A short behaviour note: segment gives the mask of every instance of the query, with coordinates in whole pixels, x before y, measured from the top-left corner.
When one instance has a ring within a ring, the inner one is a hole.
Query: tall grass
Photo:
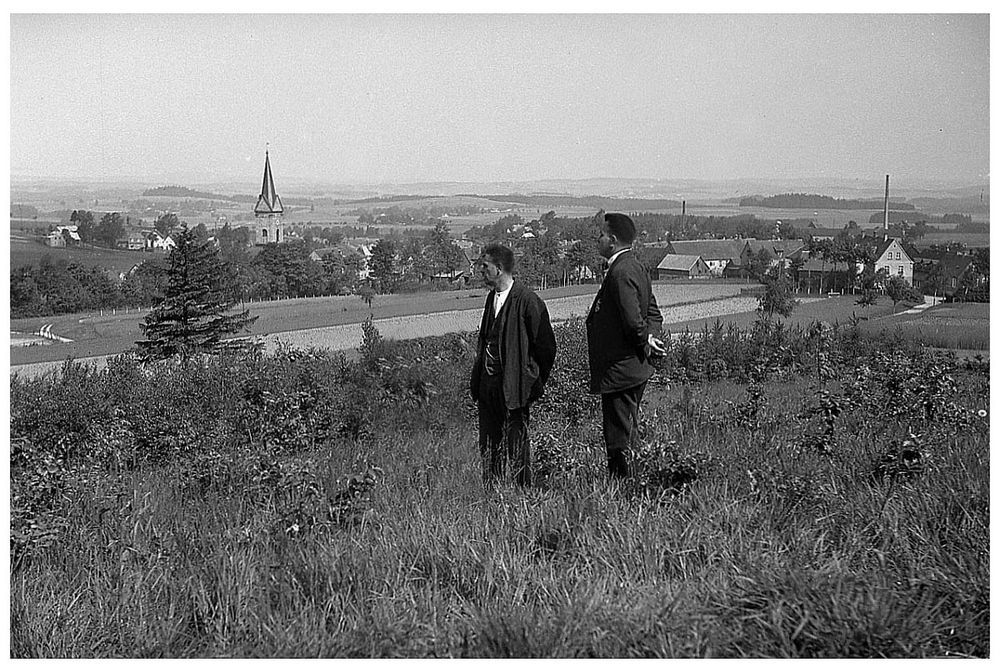
[[[856,358],[821,332],[795,350],[801,364],[770,356],[771,370],[747,365],[748,379],[680,375],[679,363],[664,362],[647,395],[637,478],[621,485],[605,480],[595,398],[579,394],[582,335],[577,322],[559,327],[560,355],[549,391],[532,416],[536,464],[546,472],[538,488],[483,491],[480,482],[474,413],[464,388],[472,344],[457,337],[402,344],[375,341],[357,365],[320,353],[286,352],[278,357],[147,377],[123,363],[97,375],[69,369],[41,386],[12,381],[12,423],[25,437],[12,456],[14,527],[30,515],[56,537],[22,536],[11,576],[11,652],[14,657],[985,657],[989,655],[988,424],[976,411],[987,408],[988,382],[984,369],[965,370],[954,360],[875,348]],[[67,433],[63,452],[49,450],[59,432],[29,432],[27,409],[48,394],[97,395],[127,379],[132,382]],[[198,436],[163,426],[157,435],[128,420],[128,414],[158,398],[161,417],[184,411],[197,423]],[[27,505],[17,483],[52,486],[56,496]],[[920,457],[903,461],[907,448]]]
[[[988,319],[986,322],[960,325],[934,322],[919,322],[911,321],[901,322],[885,329],[871,328],[872,333],[897,342],[905,342],[918,345],[953,350],[972,350],[987,351],[991,348]]]

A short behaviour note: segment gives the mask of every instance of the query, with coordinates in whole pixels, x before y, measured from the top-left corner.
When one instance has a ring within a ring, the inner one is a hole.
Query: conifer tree
[[[176,247],[169,253],[166,285],[162,299],[139,325],[146,339],[135,342],[140,356],[144,360],[168,359],[178,355],[183,362],[199,353],[209,353],[220,349],[223,336],[235,334],[247,329],[258,317],[249,315],[249,311],[231,315],[227,313],[235,304],[225,286],[226,271],[225,264],[210,242],[199,242],[194,231],[184,225],[176,237]]]

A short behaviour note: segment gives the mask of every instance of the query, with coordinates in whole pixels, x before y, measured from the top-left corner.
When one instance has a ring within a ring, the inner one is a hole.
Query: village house
[[[826,259],[821,256],[810,258],[804,255],[803,260],[795,272],[797,274],[799,290],[808,293],[818,292],[823,293],[832,291],[842,292],[850,290],[849,284],[863,271],[863,265],[844,261],[833,261]]]
[[[145,249],[154,251],[158,251],[166,253],[176,247],[176,243],[170,235],[165,236],[154,230],[146,232],[145,239]]]
[[[809,239],[817,241],[832,241],[839,235],[843,233],[843,229],[833,228],[818,227],[812,224],[804,229],[797,229],[797,233],[802,235]]]
[[[641,264],[646,268],[651,280],[655,280],[659,278],[658,266],[663,259],[669,252],[668,248],[664,246],[642,245],[635,250]]]
[[[78,232],[78,226],[74,224],[72,225],[59,225],[45,237],[45,242],[48,247],[67,247],[67,239],[74,244],[79,244],[82,242]]]
[[[771,267],[782,263],[787,270],[792,262],[806,256],[806,244],[803,240],[793,239],[769,240],[746,239],[746,246],[743,251],[741,262],[744,267],[749,266],[750,256],[759,254],[761,250],[766,250],[772,260]]]
[[[116,240],[116,245],[119,249],[136,250],[142,250],[146,247],[146,243],[148,232],[138,231],[133,231]]]
[[[874,268],[876,272],[884,270],[891,276],[898,276],[904,278],[909,284],[913,285],[913,274],[914,264],[913,260],[906,251],[901,241],[893,238],[888,238],[881,243],[876,250],[874,257]]]
[[[472,278],[474,274],[474,261],[467,250],[459,248],[462,254],[462,259],[455,268],[434,274],[431,277],[436,280],[440,280],[455,281],[461,278],[468,280]]]
[[[927,294],[932,295],[954,296],[963,288],[974,288],[982,285],[984,278],[977,276],[972,256],[940,249],[924,249],[914,246],[904,247],[914,260],[913,285]]]
[[[676,278],[686,278],[690,279],[703,278],[710,278],[713,274],[711,270],[701,257],[696,255],[666,254],[656,267],[657,275],[655,279]]]
[[[55,230],[46,235],[45,240],[45,244],[50,247],[66,247],[66,240],[62,232],[58,230]]]
[[[700,257],[709,269],[712,276],[721,277],[729,268],[730,272],[742,266],[742,259],[747,244],[745,240],[735,239],[705,239],[697,240],[669,241],[667,250],[669,254],[693,256]]]
[[[346,240],[333,247],[328,247],[318,248],[310,253],[310,259],[317,262],[322,262],[323,258],[331,253],[339,256],[343,258],[353,254],[359,255],[361,263],[358,273],[359,280],[367,280],[370,276],[369,262],[372,255],[371,246],[367,244],[355,244]]]

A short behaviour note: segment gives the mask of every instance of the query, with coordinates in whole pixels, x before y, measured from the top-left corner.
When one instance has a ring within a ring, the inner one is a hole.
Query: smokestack
[[[889,176],[887,173],[886,178],[885,190],[884,207],[884,241],[888,240],[889,224]]]
[[[682,200],[682,217],[686,215],[686,200]]]

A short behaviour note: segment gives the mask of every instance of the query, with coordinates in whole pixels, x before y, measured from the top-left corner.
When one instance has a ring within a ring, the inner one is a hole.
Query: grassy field
[[[988,351],[990,343],[989,304],[969,303],[938,304],[917,314],[898,313],[864,324],[861,331],[870,334],[877,333],[907,341],[952,350]]]
[[[140,251],[114,250],[93,247],[55,248],[49,247],[39,238],[30,237],[12,234],[10,240],[10,257],[12,269],[24,266],[38,266],[42,257],[48,255],[53,261],[61,259],[90,266],[99,266],[111,270],[115,273],[127,272],[135,265],[152,258],[162,258],[163,254]]]
[[[990,658],[988,373],[913,352],[868,350],[852,338],[809,345],[801,366],[769,366],[767,381],[687,379],[684,370],[659,371],[647,390],[634,478],[620,485],[606,481],[596,398],[582,393],[582,324],[559,329],[559,354],[546,397],[531,410],[536,486],[487,490],[481,485],[473,408],[464,389],[473,353],[454,338],[395,344],[352,366],[331,357],[293,353],[260,361],[165,369],[151,377],[124,363],[92,375],[68,369],[62,379],[12,384],[10,651],[12,658],[140,657],[713,658]],[[821,380],[813,375],[820,352],[831,367]],[[776,362],[777,350],[752,355]]]
[[[891,306],[884,297],[878,304],[869,308],[863,308],[857,305],[857,297],[846,295],[823,298],[819,300],[814,297],[804,296],[802,301],[788,318],[777,318],[788,325],[806,326],[816,321],[824,321],[831,324],[838,323],[846,323],[854,317],[868,318],[891,314],[892,310]],[[719,318],[689,320],[668,325],[672,333],[687,331],[698,332],[707,327],[713,327],[717,321],[724,326],[731,325],[746,329],[758,319],[756,309]],[[654,288],[657,298],[660,299],[660,292]]]
[[[905,333],[928,345],[957,349],[988,350],[989,306],[962,304],[935,307],[918,316],[892,315],[892,303],[883,296],[875,306],[861,308],[853,296],[838,296],[817,301],[808,296],[785,321],[790,326],[806,326],[816,321],[845,324],[855,317],[862,318],[866,333]],[[325,297],[283,300],[246,304],[251,313],[260,316],[251,333],[258,336],[342,325],[358,325],[371,314],[377,320],[456,311],[481,310],[486,289],[375,297],[371,309],[358,297]],[[11,364],[16,365],[114,354],[130,349],[141,336],[139,325],[147,310],[99,314],[81,314],[11,320],[11,333],[30,334],[50,323],[52,333],[74,341],[70,343],[50,342],[11,348]],[[662,307],[695,303],[737,294],[742,285],[725,284],[655,283],[654,293]],[[699,332],[718,323],[748,328],[759,316],[750,309],[735,314],[693,319],[672,316],[678,311],[669,311],[664,329],[670,333]],[[546,290],[540,293],[545,300],[594,295],[597,285],[580,285]],[[944,319],[946,315],[955,315],[956,310],[964,316],[960,321]],[[582,314],[588,308],[583,301],[578,312]]]
[[[252,334],[260,335],[360,323],[371,314],[375,320],[460,310],[481,310],[487,291],[481,288],[468,290],[375,296],[370,309],[358,296],[303,298],[245,304],[246,308],[259,318],[252,328]],[[91,313],[11,320],[11,331],[26,334],[36,332],[42,325],[51,324],[51,332],[62,337],[72,339],[73,343],[54,343],[12,348],[10,362],[14,365],[48,361],[60,361],[68,357],[81,358],[122,352],[130,348],[141,335],[139,324],[148,310],[97,314]],[[704,284],[671,286],[657,284],[658,288],[663,287],[663,295],[658,298],[663,306],[731,295],[739,291],[738,286],[726,284]],[[546,300],[577,296],[593,296],[598,285],[577,285],[545,290],[538,293]]]
[[[813,302],[807,296],[788,318],[778,318],[790,326],[806,327],[817,321],[845,325],[858,318],[860,331],[867,335],[876,335],[948,350],[988,352],[990,343],[989,334],[989,304],[939,304],[913,314],[905,313],[909,305],[900,304],[893,310],[892,302],[883,295],[874,306],[862,307],[857,305],[857,296],[844,295]],[[670,325],[669,329],[673,334],[685,331],[699,332],[718,324],[746,329],[758,318],[757,312],[751,311],[717,318],[690,320]]]

